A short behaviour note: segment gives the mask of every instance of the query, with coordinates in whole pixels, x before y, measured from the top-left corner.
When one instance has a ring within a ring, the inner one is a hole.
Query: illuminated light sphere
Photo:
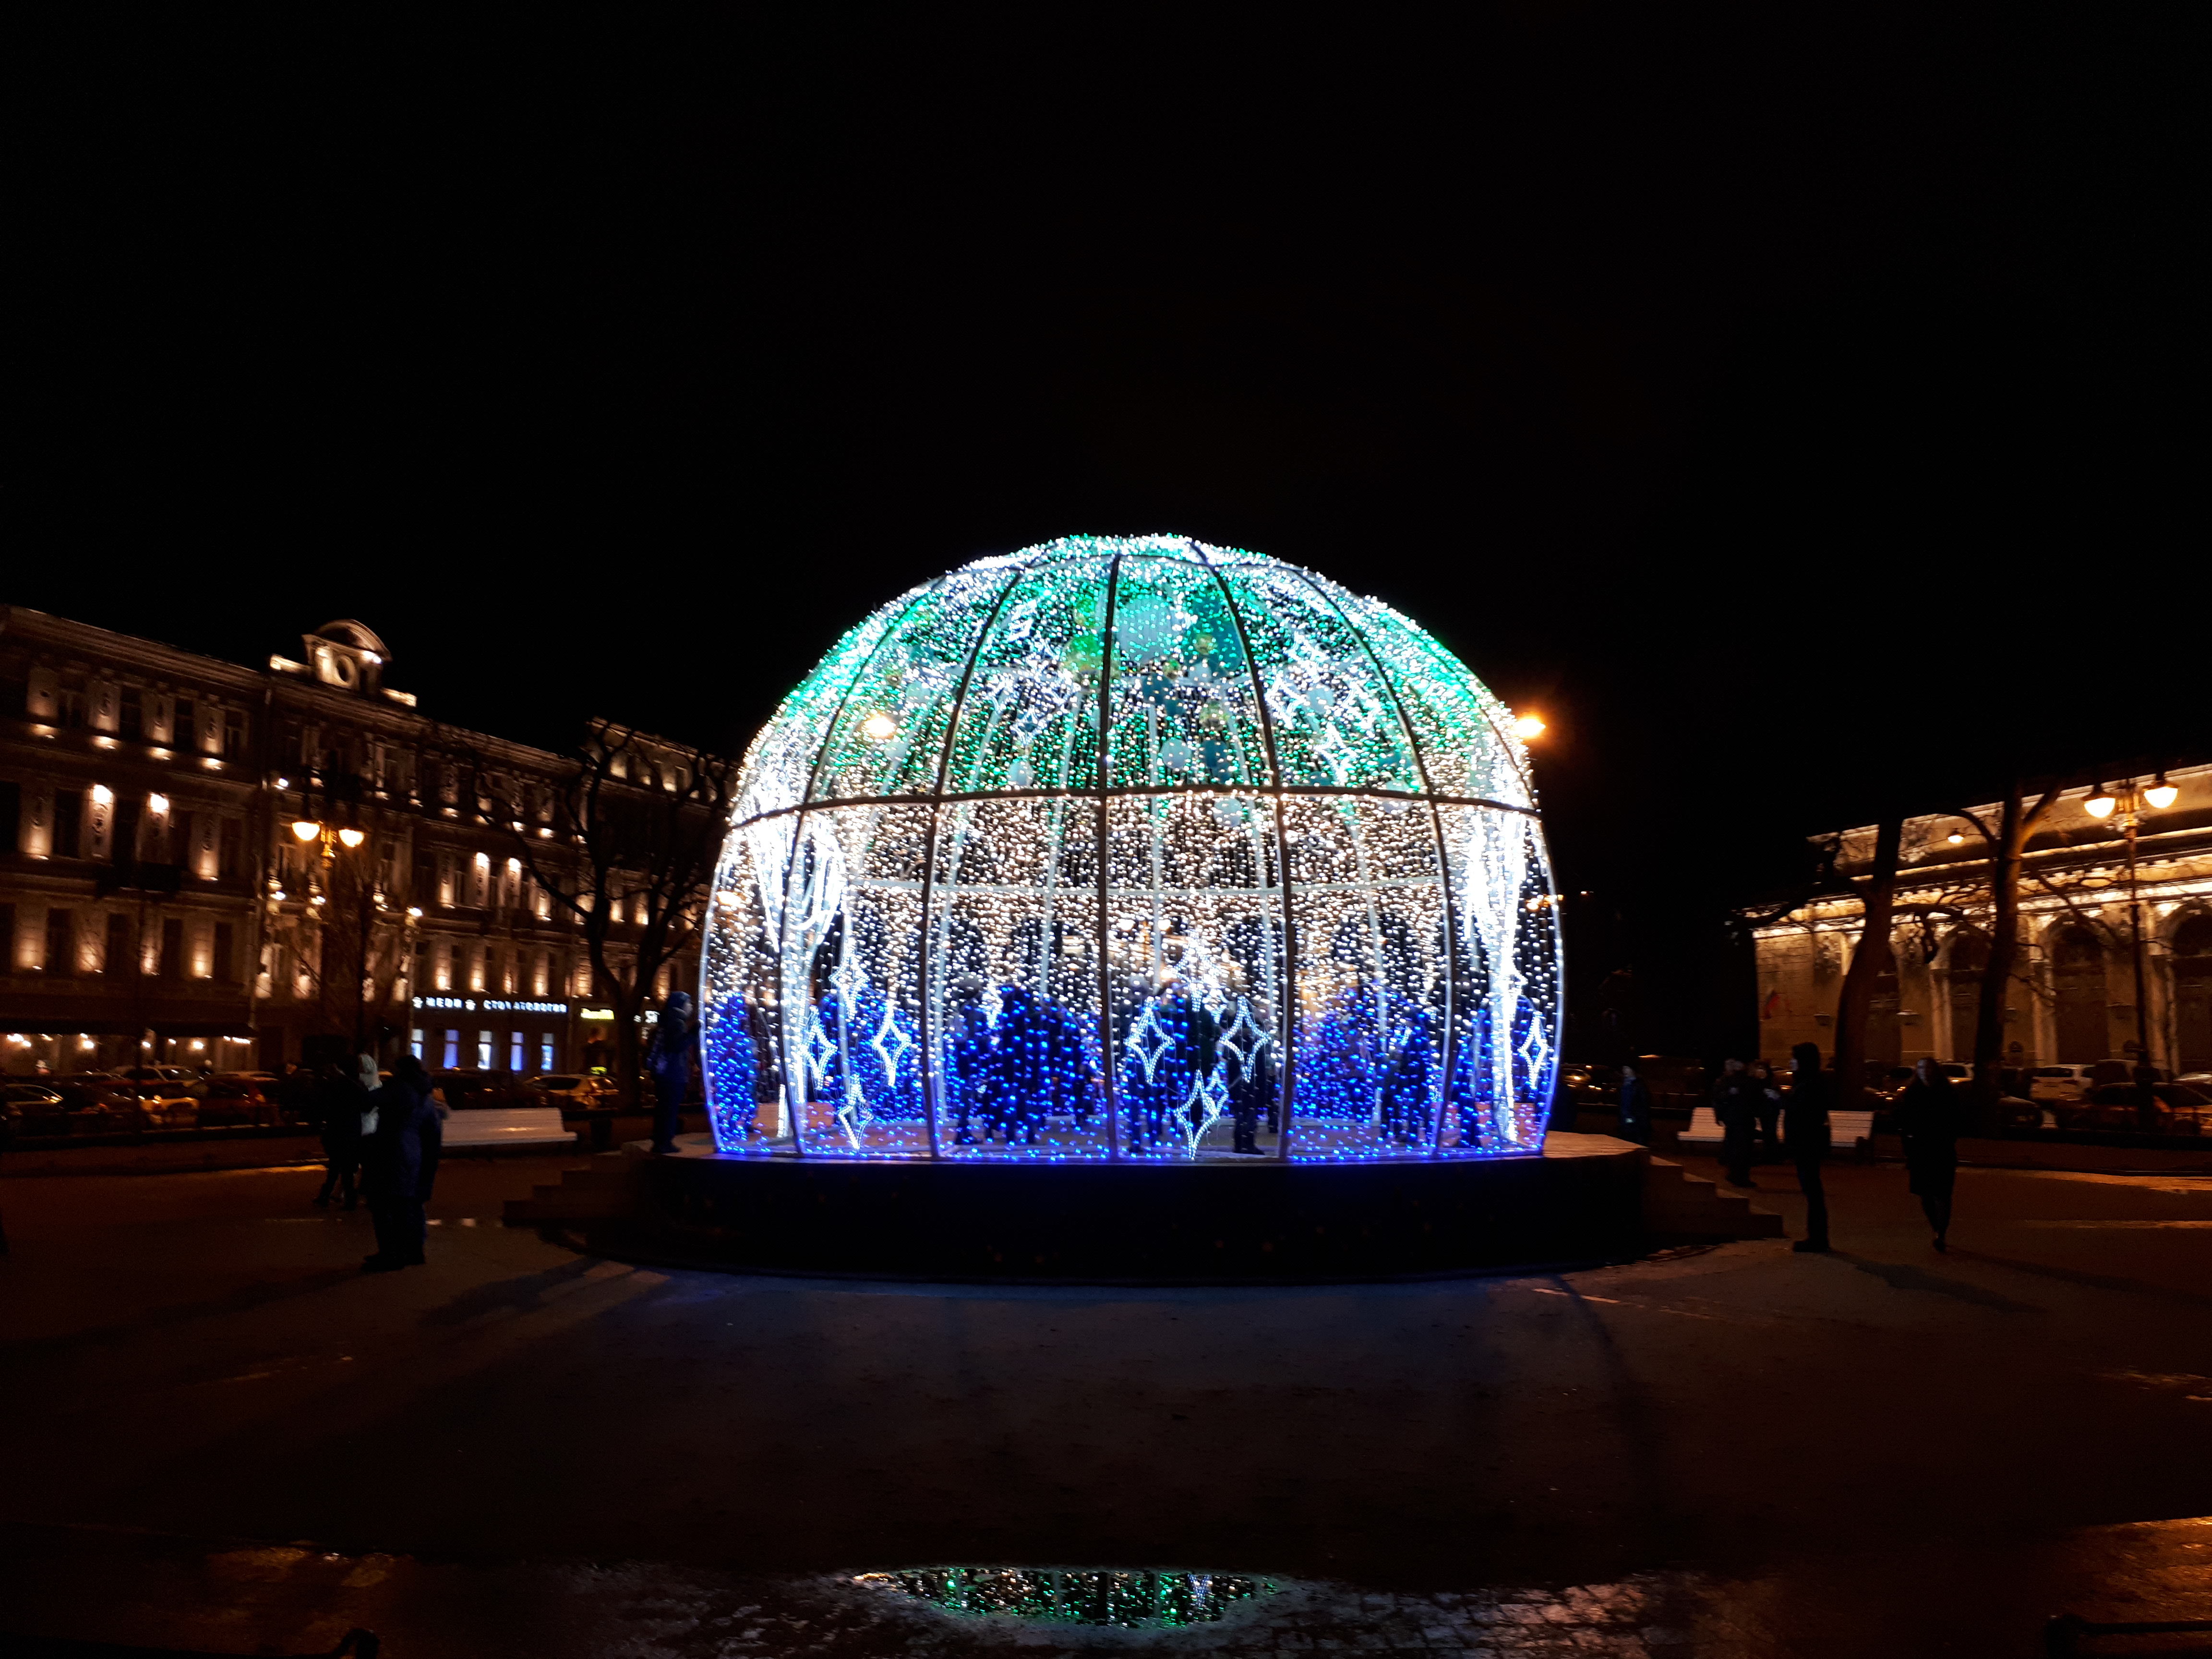
[[[1514,720],[1513,728],[1516,735],[1525,740],[1533,739],[1541,735],[1546,729],[1546,722],[1538,715],[1529,714],[1520,716]]]
[[[321,834],[321,825],[319,822],[303,819],[293,822],[290,828],[296,839],[303,842],[315,840]]]
[[[2094,794],[2083,801],[2084,811],[2094,818],[2101,820],[2110,816],[2117,806],[2117,798],[2106,792],[2100,785]]]
[[[1334,1161],[1510,1156],[1540,1152],[1556,1070],[1561,994],[1557,908],[1525,750],[1511,714],[1441,644],[1402,614],[1297,567],[1179,537],[1071,538],[966,565],[897,598],[848,633],[786,701],[749,750],[714,890],[705,956],[702,1036],[714,1137],[724,1154],[1066,1162]]]

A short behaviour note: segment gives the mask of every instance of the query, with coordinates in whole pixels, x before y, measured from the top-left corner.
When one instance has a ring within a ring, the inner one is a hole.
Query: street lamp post
[[[337,850],[357,851],[366,842],[366,832],[353,825],[336,825],[304,817],[290,824],[292,833],[302,844],[319,842],[324,871],[322,884],[325,890],[318,902],[334,897]],[[366,879],[357,869],[355,874],[359,899],[356,923],[360,945],[354,978],[354,1048],[358,1054],[367,1041],[366,988],[369,957],[372,893]]]
[[[2100,785],[2083,805],[2089,817],[2101,820],[2117,815],[2125,841],[2138,1067],[2139,1109],[2147,1120],[2151,1116],[2150,1071],[2153,1064],[2149,1037],[2145,945],[2138,883],[2137,834],[2144,812],[2172,806],[2179,793],[2160,771],[2152,785],[2140,788],[2131,779],[2110,793]]]

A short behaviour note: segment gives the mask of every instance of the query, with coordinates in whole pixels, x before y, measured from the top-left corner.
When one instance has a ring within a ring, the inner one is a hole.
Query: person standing
[[[286,1121],[313,1125],[318,1122],[316,1106],[319,1079],[310,1068],[301,1064],[289,1064],[278,1084],[276,1097],[283,1115]]]
[[[1761,1094],[1741,1059],[1730,1058],[1724,1061],[1723,1074],[1713,1087],[1714,1114],[1723,1133],[1723,1159],[1730,1184],[1746,1188],[1754,1186],[1751,1174],[1758,1124],[1757,1113]]]
[[[1249,1048],[1224,1043],[1219,1051],[1226,1070],[1225,1090],[1233,1116],[1233,1154],[1259,1156],[1256,1136],[1261,1116],[1272,1114],[1276,1088],[1272,1040],[1261,1035],[1253,1039]]]
[[[687,994],[678,991],[670,996],[659,1018],[645,1066],[655,1083],[656,1102],[651,1152],[656,1155],[673,1155],[677,1152],[676,1138],[681,1128],[681,1113],[689,1091],[691,1072],[692,1000]]]
[[[1620,1120],[1619,1133],[1620,1138],[1638,1144],[1649,1144],[1653,1118],[1653,1102],[1649,1085],[1638,1075],[1634,1065],[1624,1065],[1621,1068],[1621,1081],[1619,1100]]]
[[[417,1058],[404,1054],[394,1065],[391,1079],[368,1098],[374,1127],[365,1116],[362,1146],[363,1187],[374,1216],[378,1249],[362,1264],[365,1272],[387,1272],[424,1263],[427,1233],[424,1206],[432,1192],[442,1145],[441,1124],[428,1079]]]
[[[1771,1066],[1764,1059],[1754,1063],[1749,1070],[1759,1091],[1759,1100],[1756,1110],[1759,1127],[1759,1151],[1762,1160],[1776,1158],[1780,1152],[1779,1122],[1783,1107],[1783,1089]]]
[[[1958,1161],[1957,1143],[1960,1126],[1958,1090],[1931,1058],[1923,1057],[1916,1063],[1913,1078],[1900,1096],[1894,1117],[1903,1142],[1911,1191],[1920,1199],[1923,1212],[1934,1232],[1934,1249],[1946,1253]]]
[[[356,1206],[356,1177],[361,1157],[362,1115],[374,1082],[364,1086],[357,1076],[349,1075],[334,1062],[325,1063],[309,1099],[308,1112],[315,1126],[325,1154],[326,1177],[313,1203],[318,1207],[328,1207],[335,1193],[349,1212]]]
[[[1828,1212],[1822,1178],[1822,1161],[1829,1147],[1831,1092],[1817,1046],[1805,1042],[1792,1049],[1792,1078],[1783,1110],[1784,1144],[1796,1168],[1799,1183],[1807,1202],[1807,1237],[1793,1243],[1795,1252],[1826,1253],[1830,1249]]]

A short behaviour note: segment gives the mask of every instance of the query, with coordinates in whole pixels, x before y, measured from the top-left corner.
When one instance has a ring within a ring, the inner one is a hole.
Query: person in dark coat
[[[1749,1071],[1759,1091],[1759,1101],[1756,1109],[1759,1127],[1759,1150],[1762,1159],[1771,1159],[1780,1153],[1779,1124],[1783,1106],[1783,1088],[1771,1066],[1763,1060],[1754,1062]]]
[[[1792,1049],[1792,1078],[1783,1110],[1784,1144],[1796,1170],[1799,1183],[1807,1202],[1807,1236],[1791,1247],[1797,1252],[1825,1253],[1830,1249],[1827,1206],[1822,1179],[1822,1161],[1830,1146],[1830,1115],[1832,1096],[1828,1078],[1822,1071],[1818,1046],[1806,1042]]]
[[[423,1206],[432,1193],[442,1145],[441,1122],[428,1078],[417,1059],[407,1054],[395,1063],[390,1080],[367,1098],[374,1122],[362,1139],[363,1188],[374,1219],[378,1249],[363,1261],[364,1271],[383,1273],[423,1263],[427,1230]]]
[[[1741,1060],[1731,1058],[1725,1060],[1722,1075],[1713,1087],[1713,1103],[1716,1119],[1723,1132],[1723,1158],[1729,1184],[1745,1188],[1753,1187],[1751,1171],[1755,1146],[1761,1091]]]
[[[307,1113],[315,1127],[325,1154],[326,1178],[313,1202],[317,1207],[328,1207],[335,1192],[349,1212],[356,1206],[356,1176],[361,1158],[361,1124],[370,1090],[333,1062],[325,1064],[308,1098]]]
[[[1914,1066],[1915,1075],[1900,1096],[1893,1117],[1903,1141],[1911,1191],[1920,1199],[1923,1212],[1934,1232],[1934,1247],[1946,1252],[1958,1160],[1957,1146],[1961,1115],[1959,1091],[1932,1059],[1923,1057]]]
[[[1619,1134],[1623,1139],[1640,1144],[1649,1144],[1653,1118],[1653,1101],[1649,1085],[1639,1076],[1632,1064],[1621,1066]]]
[[[1273,1041],[1261,1041],[1249,1054],[1236,1047],[1225,1045],[1218,1051],[1226,1070],[1225,1090],[1233,1116],[1233,1153],[1246,1155],[1259,1155],[1256,1135],[1261,1119],[1272,1112],[1276,1090]]]
[[[311,1069],[303,1065],[292,1065],[288,1067],[277,1087],[276,1101],[287,1121],[313,1125],[317,1121],[316,1104],[319,1079]]]
[[[645,1067],[654,1080],[656,1102],[651,1152],[659,1156],[676,1153],[676,1138],[681,1128],[681,1114],[689,1091],[692,1066],[692,1000],[687,993],[677,992],[668,999],[657,1023]]]

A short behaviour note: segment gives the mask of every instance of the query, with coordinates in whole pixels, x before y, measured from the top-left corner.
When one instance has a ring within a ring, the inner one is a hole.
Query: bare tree
[[[642,1049],[641,1016],[664,968],[699,947],[708,892],[734,797],[738,764],[723,757],[600,720],[591,724],[565,770],[550,787],[469,753],[463,794],[483,821],[503,828],[520,862],[551,903],[581,924],[596,994],[607,1000],[614,1015],[617,1084],[624,1107],[636,1106]]]
[[[1840,988],[1836,1024],[1835,1061],[1838,1108],[1858,1109],[1865,1091],[1867,1030],[1876,981],[1893,960],[1891,936],[1903,821],[1901,814],[1886,815],[1877,824],[1874,856],[1863,901],[1863,932]]]
[[[2019,951],[2019,923],[2021,873],[2027,844],[2061,795],[2063,785],[2053,783],[2032,806],[2026,805],[2026,787],[2015,779],[1999,805],[1994,825],[1962,809],[1954,813],[1978,830],[1988,847],[1990,904],[1990,956],[1983,974],[1978,1002],[1972,1088],[1976,1112],[1985,1127],[1995,1126],[2007,995]]]

